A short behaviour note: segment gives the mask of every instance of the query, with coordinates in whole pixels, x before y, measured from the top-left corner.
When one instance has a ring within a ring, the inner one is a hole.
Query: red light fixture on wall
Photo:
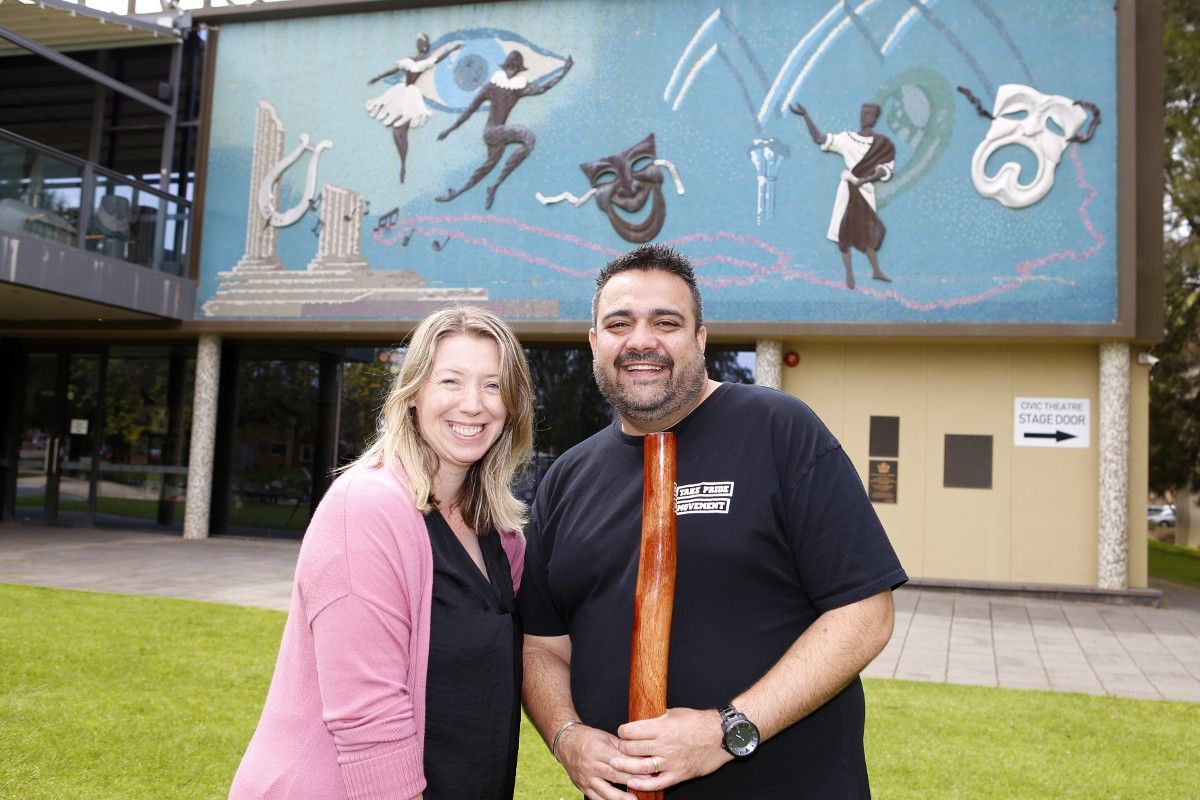
[[[789,351],[784,354],[783,359],[786,366],[790,367],[794,367],[798,365],[800,361],[800,355],[794,351]]]

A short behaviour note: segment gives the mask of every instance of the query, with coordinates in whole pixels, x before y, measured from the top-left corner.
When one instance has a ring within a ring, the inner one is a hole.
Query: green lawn
[[[235,767],[255,725],[273,665],[285,615],[275,612],[196,602],[0,585],[0,797],[27,800],[175,800],[224,797]],[[1200,704],[1142,701],[1063,694],[868,680],[868,756],[876,798],[1087,798],[1200,798],[1194,733],[1200,729]],[[525,724],[516,797],[535,800],[578,797],[531,728]]]
[[[1200,587],[1200,549],[1179,546],[1149,539],[1148,568],[1149,576]]]

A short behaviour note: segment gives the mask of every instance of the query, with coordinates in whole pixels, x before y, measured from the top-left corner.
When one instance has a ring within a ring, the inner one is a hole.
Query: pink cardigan
[[[411,798],[424,792],[423,744],[433,562],[425,521],[412,502],[402,467],[390,461],[386,467],[354,466],[336,479],[314,514],[300,550],[291,605],[273,677],[261,719],[233,781],[229,800],[394,800]],[[520,533],[501,533],[501,540],[511,566],[514,591],[518,588],[526,543]]]

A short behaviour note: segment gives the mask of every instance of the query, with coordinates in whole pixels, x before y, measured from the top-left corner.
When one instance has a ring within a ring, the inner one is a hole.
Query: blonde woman
[[[513,793],[520,712],[521,625],[514,611],[524,553],[525,507],[509,491],[515,469],[528,457],[532,443],[532,391],[523,349],[505,322],[481,308],[462,306],[438,311],[418,324],[382,409],[379,439],[338,477],[316,510],[301,547],[290,612],[262,718],[232,784],[230,800],[339,800],[343,798],[510,799]]]

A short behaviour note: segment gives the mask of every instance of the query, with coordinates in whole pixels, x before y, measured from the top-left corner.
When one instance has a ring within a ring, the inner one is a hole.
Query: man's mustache
[[[653,351],[638,352],[634,351],[628,351],[618,356],[614,363],[616,367],[620,368],[628,366],[635,363],[648,364],[661,367],[672,368],[674,364],[673,359],[667,355]]]

